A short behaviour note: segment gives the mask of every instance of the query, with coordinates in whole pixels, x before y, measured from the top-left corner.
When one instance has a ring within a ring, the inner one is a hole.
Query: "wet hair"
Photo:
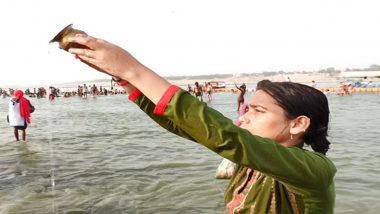
[[[263,80],[258,82],[256,90],[261,90],[265,92],[275,99],[278,105],[285,110],[289,119],[293,119],[301,115],[307,116],[310,120],[310,125],[306,131],[302,138],[306,144],[311,146],[314,151],[324,154],[328,151],[330,143],[327,138],[328,135],[329,111],[328,101],[325,95],[319,90],[309,86],[292,82],[272,82],[268,80]]]

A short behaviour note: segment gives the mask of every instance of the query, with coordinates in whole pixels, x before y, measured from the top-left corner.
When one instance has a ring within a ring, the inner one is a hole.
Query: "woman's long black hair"
[[[314,151],[324,154],[328,151],[330,143],[327,138],[328,135],[329,111],[328,101],[325,95],[320,91],[312,87],[298,83],[288,82],[272,82],[268,80],[263,80],[257,83],[257,90],[261,90],[267,93],[275,99],[278,105],[286,111],[288,119],[292,119],[303,115],[310,118],[310,126],[306,131],[303,139],[306,144],[311,146]]]

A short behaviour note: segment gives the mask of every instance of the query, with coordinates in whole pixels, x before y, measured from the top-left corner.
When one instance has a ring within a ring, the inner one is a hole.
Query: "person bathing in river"
[[[237,99],[237,103],[238,105],[237,109],[238,113],[240,110],[240,106],[244,104],[244,98],[246,91],[246,87],[245,83],[244,83],[238,87],[236,84],[237,83],[234,83],[236,88],[239,90],[239,95]]]
[[[12,98],[10,98],[9,103],[8,117],[7,117],[10,127],[11,125],[14,129],[14,134],[16,141],[19,141],[19,130],[23,131],[22,132],[22,140],[26,142],[26,132],[27,124],[31,123],[30,119],[30,115],[34,110],[34,106],[31,105],[30,101],[23,96],[25,94],[20,90],[16,90]]]
[[[208,101],[211,101],[212,99],[213,88],[210,82],[207,82],[205,83],[206,87],[206,91],[208,99]]]
[[[197,81],[196,83],[195,81],[195,86],[193,90],[194,90],[194,94],[197,99],[199,96],[200,101],[203,101],[203,92],[202,88]]]
[[[165,79],[141,63],[128,52],[120,47],[109,42],[86,35],[79,34],[69,38],[69,41],[89,47],[89,49],[71,48],[69,52],[86,64],[125,83],[124,88],[129,94],[129,98],[157,123],[171,132],[200,144],[238,165],[225,192],[224,197],[226,212],[231,213],[291,213],[326,214],[333,213],[335,198],[334,177],[336,169],[333,163],[326,155],[330,143],[327,138],[327,133],[329,122],[329,113],[328,100],[322,92],[309,86],[290,82],[273,82],[266,80],[258,82],[257,88],[248,103],[250,109],[238,119],[242,122],[239,128],[230,119],[175,85],[171,84]],[[314,152],[304,148],[309,145]]]

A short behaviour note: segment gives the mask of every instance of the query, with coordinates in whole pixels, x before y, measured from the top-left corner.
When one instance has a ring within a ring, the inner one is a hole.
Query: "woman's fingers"
[[[79,57],[79,60],[84,63],[93,68],[94,68],[94,69],[107,74],[111,76],[112,76],[111,74],[97,66],[90,62],[94,60],[90,58],[83,58]]]
[[[91,55],[92,53],[87,50],[78,48],[71,48],[70,47],[69,52],[75,55],[75,59],[76,58],[88,65],[94,68],[96,67],[96,69],[102,72],[105,72],[103,71],[94,65],[93,64],[95,63],[95,59],[91,57]]]
[[[94,61],[94,59],[81,55],[76,55],[76,58],[80,59],[82,62],[86,62],[86,64],[90,64],[88,63],[92,64]]]
[[[95,45],[96,39],[93,37],[83,34],[76,34],[75,36],[71,37],[68,38],[68,41],[71,42],[83,45],[91,49],[95,49]]]
[[[91,59],[89,58],[94,58],[94,56],[95,52],[93,50],[81,48],[70,48],[68,51],[71,53],[81,57],[87,58]]]

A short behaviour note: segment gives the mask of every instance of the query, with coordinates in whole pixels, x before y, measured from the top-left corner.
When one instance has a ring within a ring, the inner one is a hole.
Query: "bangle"
[[[121,82],[123,80],[120,78],[116,77],[112,77],[112,80],[115,82]]]
[[[124,80],[120,80],[122,81],[116,82],[118,86],[126,86],[128,83],[128,81]]]
[[[117,77],[112,77],[112,80],[119,86],[124,86],[128,84],[128,81],[122,79]]]

